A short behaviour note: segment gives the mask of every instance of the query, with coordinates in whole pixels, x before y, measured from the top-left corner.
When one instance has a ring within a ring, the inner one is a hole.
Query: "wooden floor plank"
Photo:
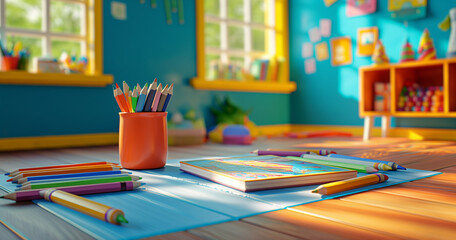
[[[349,225],[374,230],[372,231],[381,230],[396,235],[401,238],[428,239],[452,239],[456,234],[456,223],[452,222],[405,213],[362,204],[334,199],[298,206],[292,208],[304,213],[309,214]]]
[[[356,194],[340,198],[342,200],[378,207],[384,209],[390,209],[395,211],[408,213],[422,216],[430,218],[435,218],[456,223],[456,204],[451,204],[438,202],[408,197],[409,196],[402,196],[372,191],[359,194]]]
[[[452,192],[433,188],[422,187],[416,186],[410,186],[405,187],[400,185],[377,189],[371,191],[403,196],[410,197],[425,200],[438,202],[456,205],[456,192]]]
[[[244,222],[240,221],[233,221],[204,227],[187,230],[192,234],[200,237],[204,239],[214,239],[221,240],[219,239],[230,240],[248,239],[251,240],[262,240],[269,239],[273,240],[304,239],[295,237],[274,231]]]
[[[203,238],[201,238],[190,233],[186,232],[175,232],[177,233],[173,233],[162,235],[151,237],[145,238],[142,240],[203,240]]]
[[[313,216],[306,214],[288,210],[281,210],[242,219],[243,221],[276,231],[289,234],[298,237],[309,239],[335,240],[350,239],[358,239],[362,240],[367,239],[394,239],[395,236],[389,235],[385,232],[379,232],[371,231],[355,227]]]

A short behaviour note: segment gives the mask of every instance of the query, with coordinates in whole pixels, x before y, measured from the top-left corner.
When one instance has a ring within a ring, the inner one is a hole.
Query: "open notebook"
[[[317,184],[330,182],[357,177],[357,172],[352,170],[315,164],[299,160],[273,156],[249,156],[245,157],[225,158],[216,159],[187,161],[179,163],[181,170],[227,186],[246,192],[251,191],[270,189],[286,187],[292,187]]]

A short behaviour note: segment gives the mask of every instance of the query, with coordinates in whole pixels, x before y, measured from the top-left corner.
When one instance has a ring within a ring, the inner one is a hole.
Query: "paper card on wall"
[[[370,56],[373,54],[378,36],[378,28],[376,27],[370,27],[368,28],[360,28],[358,29],[357,40],[357,55],[360,56]]]
[[[338,37],[340,38],[335,38],[331,39],[331,62],[333,66],[337,66],[351,64],[352,62],[352,45],[350,37]]]
[[[325,42],[321,42],[323,43],[316,44],[315,49],[316,55],[316,59],[319,61],[327,60],[329,57],[328,44]]]
[[[331,34],[331,20],[329,19],[322,19],[321,18],[319,28],[320,26],[320,32],[321,36],[325,37],[329,37]]]
[[[120,2],[115,1],[111,2],[111,14],[114,19],[121,20],[126,20],[127,17],[126,12],[126,4],[121,2]]]
[[[311,58],[306,60],[305,61],[305,73],[308,74],[312,74],[316,72],[316,64],[315,59]]]
[[[333,4],[339,0],[324,0],[325,5],[328,7],[332,5]]]
[[[313,27],[315,28],[310,29],[308,33],[309,33],[309,37],[312,42],[317,42],[321,40],[320,32],[318,27]]]
[[[426,17],[427,0],[388,0],[388,10],[390,13],[392,18],[396,19],[397,20],[409,20],[421,18]]]
[[[366,15],[372,13],[376,11],[377,1],[378,0],[347,0],[346,9],[346,16],[348,17],[352,17]]]
[[[302,57],[305,58],[312,57],[313,55],[313,47],[312,43],[304,43],[302,46]]]

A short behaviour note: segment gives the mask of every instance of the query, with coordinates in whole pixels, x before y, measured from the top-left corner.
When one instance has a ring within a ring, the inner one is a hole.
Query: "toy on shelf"
[[[168,121],[168,142],[169,146],[192,145],[204,144],[206,141],[206,130],[204,120],[203,118],[197,118],[194,110],[190,110],[184,116],[178,112],[172,114],[171,120]]]
[[[408,40],[409,39],[406,39],[406,43],[403,45],[400,60],[401,63],[406,62],[414,61],[415,59],[415,52],[414,52],[412,47]]]
[[[389,59],[386,54],[385,51],[384,47],[381,41],[379,39],[377,42],[372,56],[373,64],[376,65],[386,64],[389,63]]]
[[[443,86],[438,86],[422,87],[415,83],[407,83],[402,89],[398,100],[397,111],[416,112],[443,112]]]
[[[233,103],[228,97],[222,102],[217,98],[216,100],[217,108],[211,107],[210,110],[214,115],[216,120],[217,126],[213,130],[209,132],[209,139],[213,141],[213,142],[229,144],[251,144],[254,139],[258,136],[258,130],[256,126],[247,116],[250,111],[245,111],[240,108]]]
[[[447,53],[447,58],[451,58],[456,57],[456,8],[451,8],[448,15],[444,21],[439,24],[439,28],[444,31],[446,31],[451,28],[451,32],[450,35],[448,48]]]
[[[430,36],[428,29],[425,29],[421,37],[419,44],[418,51],[419,55],[418,60],[429,60],[436,59],[436,53],[433,42],[432,38]]]
[[[377,111],[382,112],[389,111],[390,109],[390,84],[388,83],[380,82],[376,82],[374,85],[374,110]]]
[[[65,73],[84,73],[86,70],[88,62],[88,59],[85,57],[80,57],[78,61],[75,56],[70,57],[66,52],[63,52],[59,60],[62,68]]]

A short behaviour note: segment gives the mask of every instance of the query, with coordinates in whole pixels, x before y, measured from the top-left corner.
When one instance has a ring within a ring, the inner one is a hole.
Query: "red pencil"
[[[120,88],[116,82],[116,90],[119,97],[119,100],[124,107],[125,111],[123,112],[130,112],[125,96]]]
[[[118,93],[117,95],[117,90],[114,84],[111,86],[113,86],[113,90],[114,96],[118,105],[122,112],[126,112],[125,111],[124,107],[121,102]]]

